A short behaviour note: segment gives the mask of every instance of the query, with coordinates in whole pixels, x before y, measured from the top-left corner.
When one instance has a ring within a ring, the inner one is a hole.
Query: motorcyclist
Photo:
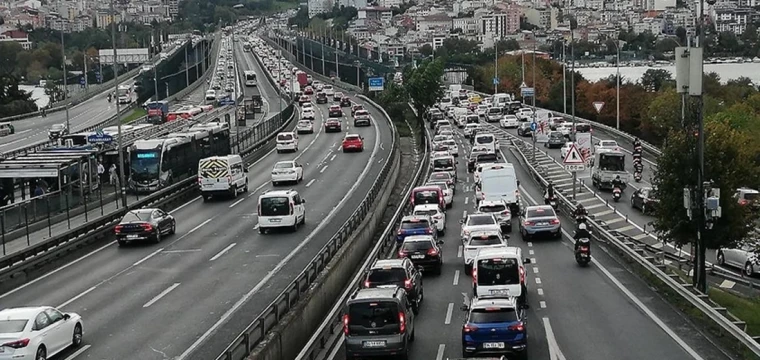
[[[107,101],[110,102],[112,101],[112,94],[110,93],[108,93],[107,97]]]
[[[555,196],[555,194],[553,182],[550,181],[547,186],[545,196],[545,204],[549,205],[550,200],[554,198]]]
[[[613,189],[618,188],[622,193],[623,187],[623,181],[621,180],[619,175],[618,174],[615,178],[614,180],[613,178],[612,185]]]
[[[634,163],[634,171],[640,173],[644,172],[643,171],[643,164],[640,162],[636,162],[638,163]]]
[[[635,137],[633,141],[633,148],[636,149],[641,147],[641,141],[637,138],[639,137]]]
[[[577,251],[580,244],[579,239],[590,239],[591,235],[587,228],[587,225],[584,223],[580,223],[582,224],[579,224],[576,230],[574,235],[575,245],[574,250]],[[589,254],[590,252],[590,242],[588,243],[589,247]]]
[[[588,216],[588,212],[584,207],[582,204],[578,204],[578,205],[575,210],[574,215],[577,218],[584,218]]]

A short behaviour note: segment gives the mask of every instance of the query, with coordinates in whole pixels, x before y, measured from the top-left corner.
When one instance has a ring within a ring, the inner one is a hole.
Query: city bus
[[[244,71],[245,81],[245,86],[252,87],[257,85],[256,73],[253,71]]]

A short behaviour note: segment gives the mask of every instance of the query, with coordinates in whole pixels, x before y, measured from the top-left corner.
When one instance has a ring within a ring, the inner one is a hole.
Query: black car
[[[351,100],[347,97],[344,97],[340,99],[340,106],[343,107],[351,107],[352,105],[352,104]]]
[[[325,123],[325,132],[340,132],[341,130],[341,122],[339,119],[335,118],[329,118]]]
[[[343,113],[342,109],[338,106],[332,105],[334,106],[330,106],[328,114],[328,118],[329,116],[330,118],[335,117],[339,118],[343,116]]]
[[[52,125],[48,132],[49,136],[49,139],[54,140],[59,138],[69,133],[68,129],[65,124],[56,124]]]
[[[443,244],[443,240],[436,240],[433,236],[427,235],[421,235],[419,236],[410,236],[406,237],[400,247],[398,254],[399,258],[409,258],[415,266],[421,267],[425,269],[432,269],[437,276],[441,274],[443,259],[442,248],[438,246]]]
[[[651,187],[642,187],[634,192],[631,196],[631,207],[637,209],[641,210],[645,214],[654,212],[655,207],[659,201],[655,196],[654,191]]]
[[[368,271],[364,281],[362,284],[363,288],[374,288],[381,286],[396,285],[406,290],[414,312],[415,314],[419,313],[419,307],[424,297],[422,277],[420,269],[416,268],[410,259],[406,258],[394,259],[377,260]]]
[[[326,94],[321,92],[316,95],[316,103],[319,104],[327,104],[328,100],[328,98]]]
[[[119,224],[115,226],[114,231],[119,245],[122,246],[134,241],[153,241],[157,243],[161,241],[163,236],[174,234],[176,230],[176,221],[174,217],[160,209],[138,209],[129,211],[122,219]]]

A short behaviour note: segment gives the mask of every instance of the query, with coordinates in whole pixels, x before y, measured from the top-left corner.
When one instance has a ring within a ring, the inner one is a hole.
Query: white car
[[[315,118],[315,114],[313,109],[311,108],[306,108],[302,110],[301,115],[301,119],[304,120],[309,120],[313,121]]]
[[[435,145],[440,144],[449,139],[447,138],[449,137],[441,135],[437,135],[433,137],[432,143]]]
[[[477,115],[481,117],[485,117],[487,111],[489,107],[490,106],[483,104],[479,104],[476,110]]]
[[[464,138],[468,138],[472,136],[480,130],[480,124],[470,123],[465,126],[464,131]]]
[[[500,230],[488,229],[484,229],[482,230],[474,230],[465,237],[463,239],[464,248],[463,249],[463,255],[466,274],[470,274],[472,269],[474,259],[482,249],[486,248],[505,247],[509,245],[502,235]]]
[[[490,152],[490,148],[489,147],[481,146],[475,146],[471,148],[470,153],[471,155],[486,154]]]
[[[436,229],[439,235],[444,235],[445,233],[446,215],[440,208],[437,204],[424,204],[415,206],[412,215],[418,216],[422,215],[426,215],[431,217],[435,223]]]
[[[453,155],[448,151],[432,151],[430,157],[432,161],[433,158],[447,156]]]
[[[503,128],[516,128],[519,126],[519,122],[518,118],[514,115],[504,115],[502,119],[500,121],[500,126]]]
[[[304,110],[308,109],[313,110],[313,104],[310,102],[306,102],[301,105],[300,105],[303,111]]]
[[[599,142],[594,145],[594,152],[598,152],[598,150],[608,150],[619,151],[619,147],[616,141],[614,140],[600,140]]]
[[[292,132],[282,132],[277,135],[276,140],[276,147],[277,153],[283,153],[281,152],[291,151],[295,152],[298,151],[298,137],[296,133]]]
[[[216,100],[216,91],[212,89],[210,89],[206,91],[205,95],[205,99],[211,101]]]
[[[335,92],[332,85],[324,85],[322,89],[323,92],[329,97],[333,97],[335,93]]]
[[[501,234],[501,227],[493,214],[487,213],[483,213],[479,214],[468,214],[466,218],[460,221],[461,225],[461,229],[460,236],[463,241],[467,240],[472,232],[477,231],[496,231]]]
[[[441,188],[443,192],[444,198],[444,203],[448,209],[453,203],[454,192],[454,188],[450,185],[444,181],[435,181],[426,183],[426,186],[437,186]]]
[[[83,340],[83,322],[81,316],[75,313],[64,313],[52,307],[42,306],[38,307],[26,307],[8,308],[0,311],[0,359],[44,359],[51,358],[70,346],[75,347],[79,346]]]
[[[295,161],[290,160],[288,161],[280,161],[275,164],[271,173],[271,178],[273,185],[277,186],[281,183],[286,182],[293,182],[297,183],[303,180],[303,167],[299,163]]]
[[[572,123],[566,121],[556,127],[557,131],[561,132],[566,137],[570,135],[572,128]]]
[[[454,133],[452,130],[448,130],[444,129],[445,130],[441,130],[438,134],[438,136],[444,136],[445,138],[453,140],[454,138]]]
[[[570,149],[574,144],[574,142],[567,142],[560,148],[562,160],[563,159],[567,156],[567,154],[570,150]]]
[[[309,133],[310,134],[314,133],[314,126],[312,121],[308,120],[300,120],[297,124],[296,128],[296,132],[299,134]]]
[[[459,152],[458,147],[455,140],[449,138],[445,140],[440,143],[448,147],[448,152],[452,155],[456,157],[460,156],[459,155]]]
[[[522,121],[528,121],[532,120],[533,117],[533,113],[532,109],[526,108],[521,108],[523,109],[519,109],[517,113],[515,114],[518,119]]]

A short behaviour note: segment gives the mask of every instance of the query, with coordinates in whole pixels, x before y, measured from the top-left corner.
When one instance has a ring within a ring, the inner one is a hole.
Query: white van
[[[514,166],[511,164],[504,163],[502,168],[498,168],[494,166],[480,173],[479,181],[476,185],[476,202],[478,203],[483,200],[503,201],[509,206],[513,213],[519,213],[521,205],[519,189],[519,182],[516,177]]]
[[[499,145],[498,141],[494,135],[489,133],[476,133],[473,143],[473,146],[479,146],[486,147],[495,154],[498,149]]]
[[[285,151],[298,151],[298,135],[294,132],[282,132],[277,135],[276,144],[276,148],[278,154]]]
[[[492,247],[490,248],[484,248],[480,250],[474,260],[472,273],[473,281],[473,294],[478,297],[497,296],[502,296],[517,297],[519,303],[526,303],[527,291],[526,270],[524,265],[532,262],[529,258],[523,259],[520,247]]]
[[[283,227],[287,227],[294,231],[301,225],[305,223],[305,200],[301,198],[297,191],[291,189],[289,190],[277,190],[267,191],[260,195],[258,201],[258,227],[259,233],[264,234],[269,229]]]
[[[210,89],[206,91],[205,95],[205,99],[211,101],[216,100],[216,92],[214,89]]]
[[[236,197],[240,192],[244,193],[248,191],[248,170],[244,163],[240,155],[229,155],[225,156],[216,156],[200,159],[198,167],[198,182],[204,201],[208,201],[212,197],[222,195]]]

